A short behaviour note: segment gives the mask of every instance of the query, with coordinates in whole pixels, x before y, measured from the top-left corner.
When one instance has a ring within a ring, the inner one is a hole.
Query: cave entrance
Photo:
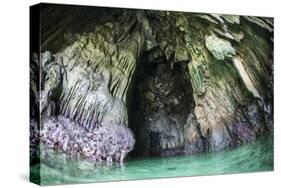
[[[188,77],[187,62],[174,62],[166,60],[164,55],[159,49],[146,52],[141,59],[136,70],[135,78],[130,93],[128,111],[129,121],[129,125],[135,136],[136,142],[134,150],[130,154],[130,156],[169,156],[184,153],[185,133],[187,117],[191,112],[194,105],[194,101],[192,95],[192,87]]]

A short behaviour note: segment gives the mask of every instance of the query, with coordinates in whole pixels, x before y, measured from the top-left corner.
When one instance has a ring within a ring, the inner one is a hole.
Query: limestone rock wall
[[[108,125],[129,127],[133,131],[136,141],[134,152],[138,154],[149,155],[163,155],[192,154],[207,151],[216,151],[254,140],[260,135],[273,130],[273,19],[244,16],[234,16],[214,14],[201,14],[165,11],[95,8],[91,7],[53,6],[42,7],[42,21],[41,55],[35,53],[33,66],[40,69],[42,82],[39,88],[37,84],[38,77],[36,72],[32,71],[31,93],[34,97],[34,101],[41,104],[40,112],[43,118],[62,116],[82,127],[86,131],[91,132]],[[36,113],[36,107],[32,106],[33,112]]]
[[[272,77],[273,71],[272,66],[272,30],[265,30],[261,28],[255,28],[255,23],[249,22],[247,17],[234,17],[217,15],[209,15],[204,18],[208,20],[208,24],[204,21],[197,21],[196,17],[185,17],[182,22],[187,21],[185,38],[189,40],[187,47],[191,53],[192,58],[191,62],[188,66],[192,84],[195,91],[193,96],[196,104],[194,111],[197,119],[200,125],[200,130],[203,137],[208,138],[209,149],[212,151],[220,150],[231,145],[243,142],[236,134],[235,125],[243,122],[245,129],[249,129],[254,132],[246,136],[247,137],[254,139],[251,134],[260,135],[268,126],[272,126],[272,122],[267,120],[266,116],[272,117],[272,101],[273,97],[272,82]],[[248,113],[254,113],[254,116],[261,118],[258,122],[246,117]],[[190,29],[192,23],[198,22],[197,28]],[[193,33],[201,33],[196,36],[196,40],[193,39]],[[264,20],[260,18],[261,22],[267,25],[267,19]],[[209,22],[209,19],[214,19],[216,22]],[[250,110],[248,106],[255,106]],[[263,56],[267,58],[260,58],[257,56]],[[202,41],[200,44],[196,41]]]
[[[185,100],[189,101],[189,105],[184,105],[186,110],[191,107],[191,111],[187,110],[183,116],[185,122],[174,125],[170,122],[160,121],[159,117],[149,118],[154,113],[161,116],[159,112],[148,105],[142,104],[141,111],[149,111],[142,122],[145,129],[136,129],[147,134],[141,141],[147,143],[138,147],[147,148],[145,154],[156,145],[159,149],[158,155],[173,155],[177,153],[183,153],[190,154],[205,151],[216,151],[254,140],[258,136],[272,130],[273,126],[273,61],[273,20],[269,18],[256,18],[244,16],[235,16],[212,14],[198,14],[174,12],[165,12],[146,11],[146,17],[149,21],[149,25],[153,35],[149,35],[149,41],[154,41],[154,45],[144,62],[159,63],[163,62],[170,67],[171,73],[177,65],[185,74],[182,80],[186,79],[184,93],[192,92],[192,97],[185,94]],[[153,95],[149,93],[144,93],[144,98],[154,99]],[[154,80],[160,79],[168,74],[157,75],[157,69]],[[152,129],[158,124],[162,125],[156,132]],[[173,131],[165,128],[167,124],[172,127]],[[150,139],[150,135],[159,139]],[[170,100],[169,95],[163,100]],[[173,87],[165,88],[167,92]],[[171,121],[168,114],[164,116]],[[165,142],[165,137],[171,141]],[[169,80],[162,80],[168,84]],[[177,76],[181,73],[173,73]],[[141,119],[140,115],[135,117]],[[143,86],[144,91],[147,86]],[[179,138],[184,138],[179,142]],[[165,108],[166,109],[174,105]]]

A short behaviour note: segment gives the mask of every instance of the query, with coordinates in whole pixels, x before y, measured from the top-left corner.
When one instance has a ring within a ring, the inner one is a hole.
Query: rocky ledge
[[[76,156],[80,156],[93,160],[122,161],[132,149],[131,155],[168,156],[182,154],[193,154],[203,152],[214,152],[255,140],[259,136],[273,131],[273,18],[211,14],[201,14],[165,11],[120,9],[96,7],[81,7],[57,5],[41,5],[41,53],[32,53],[30,90],[31,96],[31,146],[36,146],[40,141],[48,146]],[[36,122],[41,121],[40,127]]]

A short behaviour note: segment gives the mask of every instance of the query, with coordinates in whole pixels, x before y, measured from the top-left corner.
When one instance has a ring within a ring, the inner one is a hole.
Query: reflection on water
[[[166,177],[189,176],[203,175],[247,172],[264,171],[268,171],[273,170],[273,136],[269,136],[265,136],[259,139],[254,143],[241,146],[235,149],[214,153],[203,154],[191,156],[182,156],[159,158],[141,158],[127,159],[123,166],[118,165],[114,163],[110,166],[103,164],[93,164],[85,160],[70,159],[62,153],[51,150],[44,149],[41,153],[41,166],[37,165],[31,167],[31,174],[32,178],[39,178],[39,171],[41,174],[41,184],[45,185],[54,184],[82,183],[91,182],[138,179],[161,178]]]

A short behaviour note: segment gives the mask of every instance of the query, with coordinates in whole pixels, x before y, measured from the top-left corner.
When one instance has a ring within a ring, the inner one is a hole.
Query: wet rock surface
[[[122,163],[128,152],[132,150],[135,142],[134,137],[131,131],[127,127],[120,125],[112,125],[108,124],[90,131],[85,130],[85,128],[71,119],[61,116],[57,116],[53,117],[44,118],[41,123],[40,132],[37,124],[33,123],[32,122],[31,126],[35,134],[40,134],[40,141],[48,147],[56,149],[64,152],[68,154],[73,157],[81,157],[95,162],[105,160],[110,163],[113,161],[121,162]],[[31,140],[31,144],[38,144],[38,140]]]
[[[134,155],[153,155],[168,156],[182,154],[193,154],[203,152],[214,152],[255,140],[259,136],[273,131],[273,18],[268,18],[211,14],[201,14],[165,11],[120,9],[44,5],[41,10],[42,16],[42,31],[41,52],[32,54],[30,83],[31,103],[30,113],[31,118],[31,143],[39,143],[37,130],[43,130],[42,141],[49,146],[73,155],[77,155],[96,160],[122,161],[131,150]],[[35,123],[41,120],[43,122],[40,128]],[[72,138],[70,143],[63,137]],[[94,146],[101,137],[100,145]]]

